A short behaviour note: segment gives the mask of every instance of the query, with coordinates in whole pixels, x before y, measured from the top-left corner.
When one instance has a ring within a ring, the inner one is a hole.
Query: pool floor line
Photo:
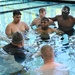
[[[14,10],[20,10],[20,11],[32,9],[41,7],[45,7],[49,6],[58,5],[59,3],[55,4],[49,5],[51,4],[49,4],[38,6],[31,7],[27,8],[15,9],[7,11],[4,11],[0,12],[0,14],[9,13],[7,12],[12,12]]]
[[[0,1],[1,2],[9,2],[7,1]]]
[[[20,2],[9,4],[0,5],[2,8],[2,6],[6,6],[18,4],[28,3],[32,3],[31,2],[27,2],[23,1],[25,2],[22,1]]]

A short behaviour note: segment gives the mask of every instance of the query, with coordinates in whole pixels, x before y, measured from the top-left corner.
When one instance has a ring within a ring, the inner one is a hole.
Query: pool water
[[[43,7],[45,8],[47,12],[46,16],[49,17],[54,17],[56,15],[61,14],[61,10],[64,5],[66,5],[70,7],[71,9],[71,13],[69,14],[75,17],[75,11],[74,4],[67,4],[63,3],[57,4],[59,3],[53,3],[51,4],[50,1],[49,3],[47,2],[38,1],[34,2],[20,4],[12,5],[5,6],[1,6],[0,9],[3,9],[0,12],[10,11],[7,13],[8,12],[0,14],[0,29],[1,27],[0,34],[0,51],[2,51],[3,53],[2,47],[7,44],[11,42],[11,40],[7,38],[7,36],[5,34],[5,29],[8,24],[13,20],[12,16],[12,12],[10,12],[11,10],[16,9],[22,9],[23,7],[24,10],[21,10],[22,16],[21,20],[27,23],[29,27],[30,27],[30,25],[33,19],[39,16],[36,15],[39,14],[38,11],[40,7],[39,6]],[[42,41],[34,31],[33,29],[32,31],[31,27],[29,31],[27,34],[26,36],[25,34],[25,38],[27,37],[29,39],[25,39],[25,48],[30,51],[28,53],[28,55],[33,54],[40,50],[40,49],[43,45],[48,44],[52,46],[54,50],[55,56],[55,61],[58,62],[62,63],[70,67],[70,75],[75,75],[75,66],[74,68],[75,64],[74,66],[75,60],[75,43],[73,42],[75,42],[74,38],[75,40],[75,35],[74,35],[70,37],[69,37],[65,34],[62,36],[59,36],[54,33],[52,34],[50,34],[50,39],[46,41]],[[31,69],[32,70],[41,66],[42,64],[43,66],[43,59],[40,57],[34,57],[26,56],[28,57],[25,61],[21,63],[23,66],[27,67],[27,71]],[[7,68],[3,69],[5,67],[1,65],[1,62],[0,64],[0,75],[6,75],[6,72],[5,72]],[[65,39],[61,40],[62,37]],[[24,9],[24,8],[28,8],[30,9]],[[33,7],[37,7],[38,8],[33,8]],[[2,54],[4,55],[7,53]],[[56,5],[52,5],[53,4],[54,4]],[[65,44],[67,45],[62,45]],[[57,23],[56,24],[57,26]],[[35,35],[32,35],[33,34]],[[68,43],[70,44],[67,44]]]

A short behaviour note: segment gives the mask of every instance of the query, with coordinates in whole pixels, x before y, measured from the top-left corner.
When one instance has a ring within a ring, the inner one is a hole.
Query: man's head
[[[41,8],[40,7],[39,12],[40,17],[45,17],[46,13],[46,12],[45,8]]]
[[[41,20],[41,27],[43,30],[47,30],[49,25],[49,19],[45,17],[44,16]]]
[[[14,10],[13,13],[14,22],[17,23],[20,21],[21,17],[21,12],[18,10]]]
[[[41,49],[41,55],[44,60],[48,60],[53,59],[54,55],[54,53],[52,47],[48,45],[44,45]]]
[[[24,44],[24,40],[23,35],[19,32],[17,32],[13,34],[12,39],[12,43],[15,44],[19,45],[20,43],[23,47]]]
[[[68,16],[70,12],[70,8],[68,6],[64,6],[62,10],[62,15],[65,20]]]

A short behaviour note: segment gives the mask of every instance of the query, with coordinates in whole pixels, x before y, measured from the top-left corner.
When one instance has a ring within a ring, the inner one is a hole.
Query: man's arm
[[[35,18],[30,25],[30,26],[34,26],[35,24],[35,20],[36,22]]]
[[[58,18],[59,16],[58,15],[52,18],[49,17],[50,20],[53,20],[51,21],[51,24],[49,24],[54,26],[54,28],[57,28],[56,24],[54,23],[54,21],[58,21]],[[53,21],[53,22],[52,21]],[[53,24],[52,24],[53,23]]]
[[[25,30],[28,31],[29,29],[28,25],[25,23],[24,22],[25,26]]]
[[[64,32],[58,29],[55,29],[55,32],[59,35],[65,34],[64,33]]]
[[[64,33],[64,32],[55,28],[52,28],[50,29],[52,33],[55,32],[56,32],[56,34],[60,35]]]
[[[75,24],[75,17],[74,19],[74,26]]]
[[[55,25],[54,21],[50,19],[49,20],[49,24],[51,25]]]
[[[52,18],[49,17],[49,19],[51,19],[53,21],[57,21],[58,16],[56,16]]]
[[[7,25],[5,32],[8,37],[11,37],[12,36],[11,32],[11,28],[10,25]]]
[[[35,29],[39,27],[39,26],[41,26],[36,24],[38,20],[36,17],[32,22],[30,26],[31,26],[31,29]]]

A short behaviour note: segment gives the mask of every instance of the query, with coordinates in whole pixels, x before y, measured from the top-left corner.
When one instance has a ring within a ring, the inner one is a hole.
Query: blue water
[[[32,53],[36,53],[35,52],[39,51],[39,49],[43,44],[47,44],[52,45],[53,49],[54,47],[54,52],[56,53],[55,60],[58,62],[62,62],[60,63],[66,64],[71,67],[70,70],[70,75],[75,75],[75,69],[74,65],[75,67],[74,62],[75,64],[74,58],[75,58],[73,53],[74,53],[75,48],[73,43],[72,40],[74,40],[75,42],[74,38],[70,38],[72,39],[69,41],[69,37],[68,39],[67,35],[63,35],[64,39],[65,38],[64,40],[59,42],[57,43],[57,39],[58,40],[60,40],[61,37],[56,38],[56,42],[55,41],[51,41],[51,38],[49,42],[44,42],[40,43],[40,41],[38,46],[36,41],[35,43],[36,37],[37,35],[35,34],[34,34],[34,32],[35,31],[30,30],[30,31],[27,36],[29,39],[30,40],[25,40],[25,45],[27,49],[30,49],[28,50]],[[5,11],[11,10],[14,9],[19,9],[32,7],[39,6],[48,5],[50,6],[43,7],[45,8],[47,12],[46,16],[51,17],[55,17],[53,16],[61,14],[61,10],[64,5],[66,5],[70,7],[71,9],[71,11],[70,16],[71,14],[74,18],[75,16],[74,4],[64,4],[64,3],[56,5],[51,6],[49,4],[51,3],[45,2],[40,2],[36,1],[36,2],[27,3],[14,5],[4,6],[0,7],[0,12]],[[8,24],[13,20],[12,13],[13,12],[7,12],[9,13],[0,14],[0,29],[1,27],[0,32],[0,37],[2,37],[6,36],[5,33],[5,29]],[[40,6],[39,8],[37,8],[26,10],[21,11],[22,15],[22,16],[21,20],[27,23],[30,28],[30,24],[34,18],[39,17],[35,14],[39,14],[38,9],[39,11]],[[42,61],[41,57],[37,57],[39,58],[36,58],[32,60],[28,61],[30,60],[26,60],[29,62],[24,61],[22,64],[23,66],[27,65],[26,66],[31,68],[32,69],[40,66],[43,65],[43,59]],[[6,42],[1,39],[0,42],[0,49],[1,51],[1,47],[7,44],[9,42]],[[70,45],[63,46],[62,44],[68,43],[67,42],[71,42]],[[56,43],[58,44],[56,46]],[[37,41],[39,41],[38,39]],[[35,35],[35,36],[34,38],[34,36]],[[42,63],[39,63],[40,62]]]

